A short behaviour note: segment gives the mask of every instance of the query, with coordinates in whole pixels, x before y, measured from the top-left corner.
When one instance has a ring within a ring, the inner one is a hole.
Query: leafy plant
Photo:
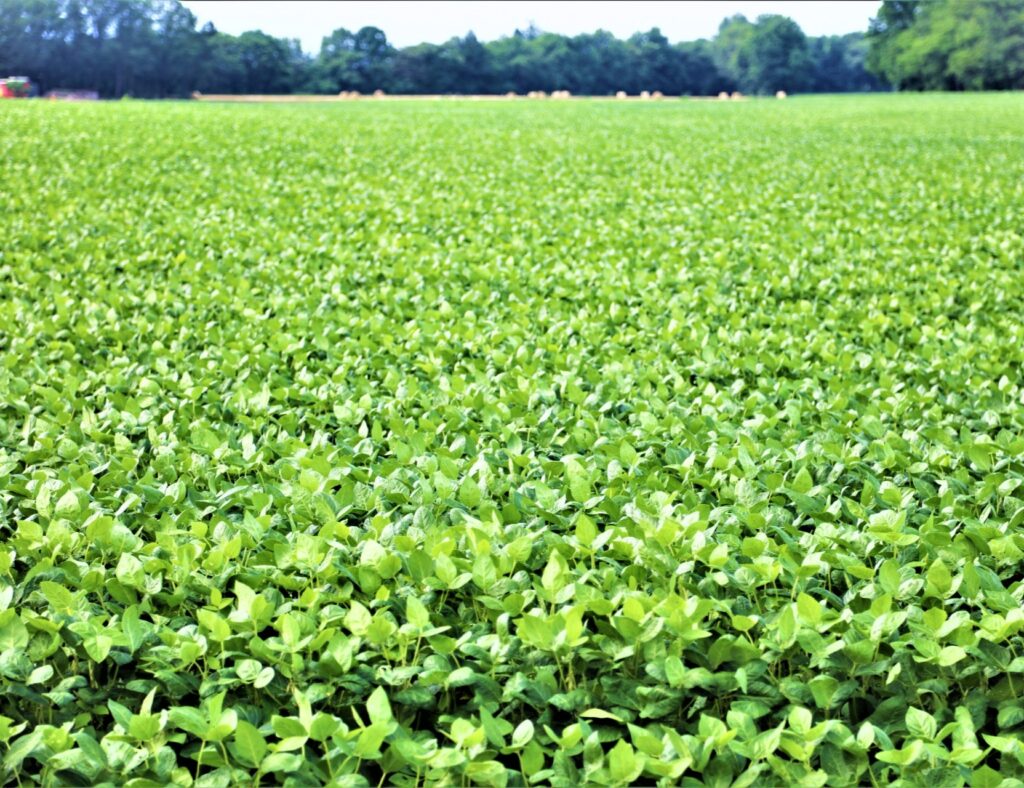
[[[313,106],[20,104],[3,110],[4,243],[0,247],[0,735],[4,781],[11,784],[148,785],[1015,785],[1024,778],[1024,584],[1022,235],[1014,211],[1023,178],[1020,96],[828,98],[721,104],[391,102]]]

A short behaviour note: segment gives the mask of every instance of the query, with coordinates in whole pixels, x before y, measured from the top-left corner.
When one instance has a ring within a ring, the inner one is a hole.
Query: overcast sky
[[[762,14],[774,13],[792,17],[808,35],[832,35],[864,30],[880,5],[880,0],[849,0],[730,2],[726,0],[679,2],[633,0],[618,2],[572,2],[564,0],[475,1],[431,0],[372,2],[365,0],[311,1],[307,0],[226,2],[213,0],[184,0],[184,4],[197,16],[200,25],[211,20],[219,30],[232,34],[258,29],[277,37],[298,38],[306,52],[318,52],[321,39],[339,26],[354,30],[370,24],[382,28],[391,43],[400,47],[425,42],[439,43],[472,30],[480,40],[493,40],[533,24],[542,30],[570,35],[604,29],[621,38],[657,26],[672,42],[712,37],[724,17],[739,13],[753,19]]]

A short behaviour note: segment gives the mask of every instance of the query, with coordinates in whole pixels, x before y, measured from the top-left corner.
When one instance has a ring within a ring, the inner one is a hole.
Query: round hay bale
[[[617,91],[615,95],[616,99],[620,99],[620,100],[628,98],[627,97],[627,93],[624,91],[621,90]]]
[[[780,90],[776,92],[776,99],[786,99],[787,97],[787,92],[784,90]]]

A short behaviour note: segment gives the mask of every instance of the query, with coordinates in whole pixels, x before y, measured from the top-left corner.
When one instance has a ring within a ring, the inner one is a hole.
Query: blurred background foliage
[[[1019,0],[885,0],[867,32],[836,36],[808,37],[791,18],[766,14],[753,21],[741,16],[726,18],[713,39],[671,43],[657,27],[622,40],[603,30],[572,37],[528,28],[491,42],[480,42],[471,32],[441,44],[424,43],[397,49],[379,28],[337,29],[324,38],[318,54],[305,53],[298,42],[253,30],[236,36],[217,31],[211,23],[197,29],[196,17],[176,0],[0,0],[0,73],[27,74],[40,89],[83,88],[97,90],[101,96],[179,97],[197,90],[208,93],[331,93],[347,91],[423,94],[494,94],[562,90],[585,95],[660,91],[668,95],[714,95],[723,90],[759,94],[776,92],[858,92],[884,89],[949,90],[1011,89],[1024,87],[1024,4]]]

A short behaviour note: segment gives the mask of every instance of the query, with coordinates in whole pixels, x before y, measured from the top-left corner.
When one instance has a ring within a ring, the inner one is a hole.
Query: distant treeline
[[[104,96],[171,97],[203,93],[333,93],[348,91],[423,94],[495,94],[563,90],[588,96],[656,90],[668,95],[708,95],[737,90],[745,93],[870,91],[890,88],[1001,88],[1021,85],[1021,36],[1022,0],[885,0],[868,32],[810,38],[790,18],[767,14],[752,22],[739,15],[724,20],[714,39],[672,43],[656,28],[622,40],[605,31],[571,37],[530,29],[490,42],[479,42],[472,33],[441,43],[395,48],[380,28],[339,29],[324,38],[316,56],[303,52],[298,42],[254,31],[235,36],[218,32],[211,23],[197,29],[195,16],[176,0],[0,0],[0,74],[28,75],[42,91],[57,88],[88,88]],[[966,20],[973,25],[970,45],[978,56],[965,57],[959,47],[962,32],[949,33],[949,25]],[[1010,35],[1002,49],[992,49],[992,40]]]
[[[41,88],[91,88],[104,96],[183,97],[196,90],[206,93],[336,93],[343,90],[364,92],[497,94],[561,90],[594,95],[658,90],[666,94],[712,95],[724,90],[748,93],[873,90],[885,85],[865,69],[867,50],[864,34],[815,38],[806,36],[795,22],[782,16],[763,16],[753,23],[740,16],[724,20],[716,38],[673,44],[656,28],[623,41],[604,31],[571,37],[530,29],[490,42],[481,42],[471,33],[444,43],[395,48],[380,28],[339,29],[326,36],[317,55],[304,54],[298,42],[253,31],[236,36],[220,33],[210,23],[197,30],[195,16],[175,0],[0,0],[0,72],[29,75]]]
[[[991,90],[1024,89],[1024,0],[886,0],[871,23],[868,34],[869,48],[868,67],[898,89],[915,90]]]

